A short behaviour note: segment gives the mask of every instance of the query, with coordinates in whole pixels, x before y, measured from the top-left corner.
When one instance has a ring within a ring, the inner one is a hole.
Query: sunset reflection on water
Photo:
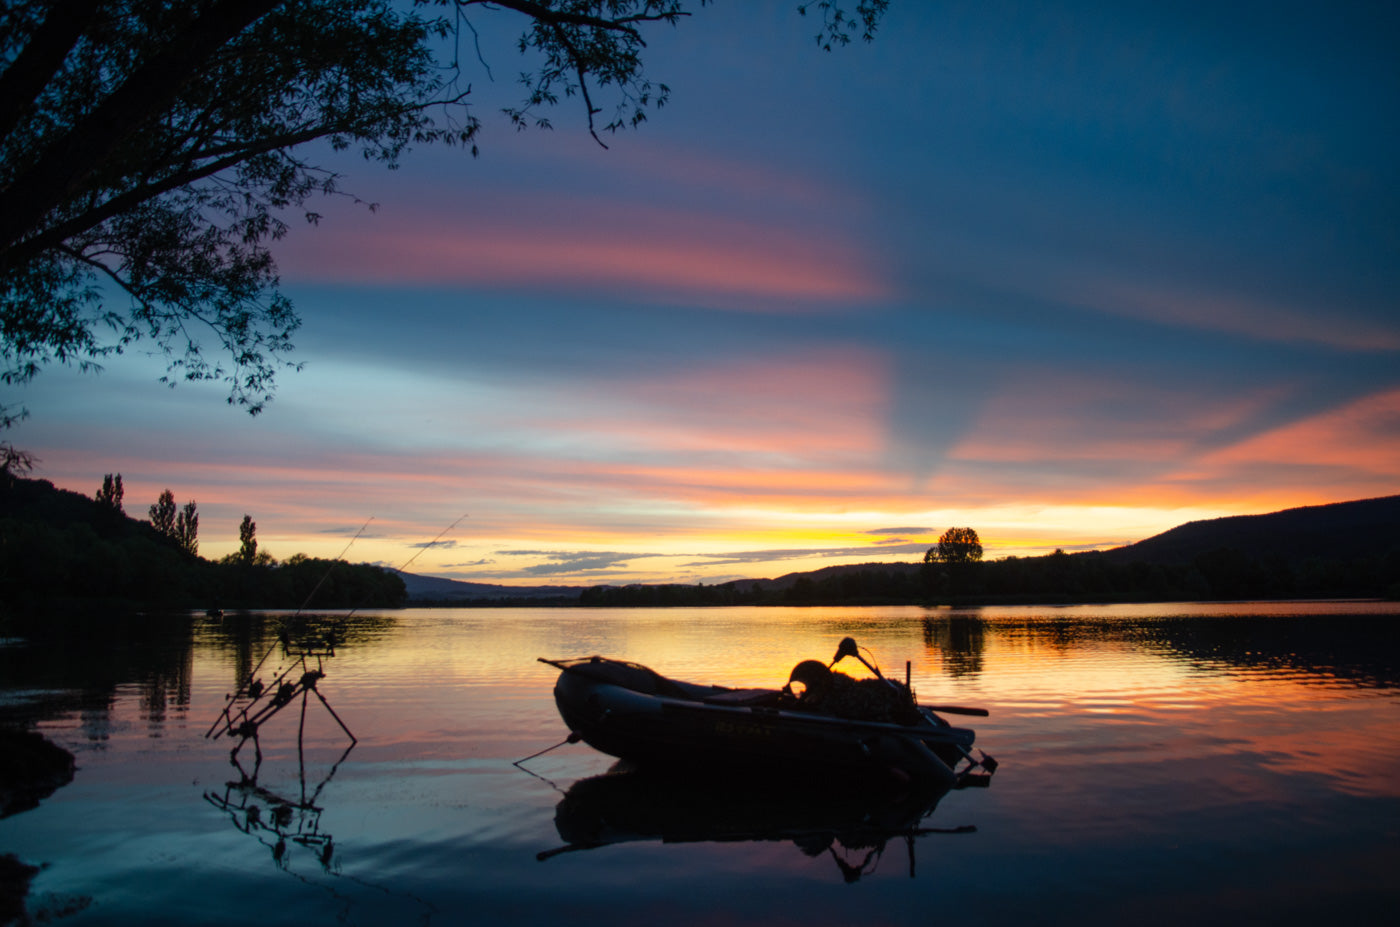
[[[929,608],[568,610],[423,610],[312,617],[345,630],[318,689],[358,739],[352,750],[328,712],[310,700],[299,754],[294,709],[265,726],[259,788],[284,797],[312,793],[316,800],[286,820],[316,827],[316,840],[278,839],[249,825],[239,803],[264,799],[235,790],[227,740],[203,737],[229,693],[270,650],[286,615],[176,620],[135,640],[126,635],[0,646],[0,714],[31,723],[78,756],[78,776],[31,811],[0,820],[0,851],[49,864],[32,883],[30,900],[72,895],[92,899],[71,924],[137,921],[149,911],[209,923],[245,922],[254,895],[260,923],[324,919],[458,923],[470,913],[498,922],[643,924],[664,911],[677,923],[926,923],[926,911],[953,885],[982,916],[1005,922],[1076,910],[1075,924],[1261,916],[1279,924],[1388,910],[1400,893],[1373,873],[1400,862],[1399,606],[1391,602],[954,609]],[[649,783],[575,786],[608,771],[613,761],[582,745],[563,745],[517,767],[512,762],[560,743],[566,732],[551,699],[555,670],[535,660],[598,653],[639,662],[678,678],[736,686],[780,686],[800,659],[830,660],[847,634],[887,676],[909,676],[923,703],[987,707],[991,717],[956,719],[976,728],[979,746],[1002,763],[989,787],[944,794],[930,813],[873,800],[687,792]],[[601,814],[614,823],[603,846],[565,848],[566,817],[574,833]],[[912,815],[921,831],[912,843],[857,823]],[[855,896],[845,883],[857,879],[873,888]],[[827,834],[814,844],[793,834]]]

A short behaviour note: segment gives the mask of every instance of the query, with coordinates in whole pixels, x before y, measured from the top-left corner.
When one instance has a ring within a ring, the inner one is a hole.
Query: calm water
[[[357,738],[353,750],[328,709],[309,700],[301,756],[297,753],[299,701],[264,726],[258,789],[238,788],[227,739],[205,739],[228,694],[276,641],[278,615],[165,621],[141,632],[65,634],[63,642],[0,643],[0,721],[26,719],[79,758],[76,778],[32,810],[0,820],[0,851],[44,867],[30,887],[29,914],[65,924],[601,924],[924,925],[949,916],[984,924],[1379,923],[1400,903],[1400,603],[1311,603],[976,609],[411,610],[352,616],[318,691]],[[975,721],[979,745],[1001,762],[990,788],[948,792],[926,816],[892,799],[817,798],[658,786],[626,778],[595,781],[612,763],[583,745],[565,746],[515,767],[511,762],[557,743],[565,733],[551,700],[554,671],[534,659],[599,653],[632,659],[681,678],[740,686],[781,684],[799,659],[831,657],[841,636],[853,635],[894,675],[910,660],[914,687],[925,703],[979,705],[992,715]]]

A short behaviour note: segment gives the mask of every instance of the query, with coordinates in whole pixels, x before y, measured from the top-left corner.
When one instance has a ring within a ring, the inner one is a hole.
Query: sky
[[[505,11],[473,16],[483,59],[466,65],[483,130],[477,159],[456,148],[415,149],[396,172],[326,153],[349,196],[316,203],[320,225],[298,225],[273,251],[304,325],[273,402],[256,418],[226,404],[217,385],[159,385],[160,361],[130,352],[93,375],[56,367],[9,396],[32,412],[9,438],[40,458],[33,475],[92,496],[106,473],[122,473],[127,513],[141,516],[164,488],[199,505],[201,555],[233,552],[244,513],[271,555],[337,556],[461,580],[517,585],[718,582],[852,563],[918,560],[949,526],[974,527],[989,558],[1114,547],[1196,520],[1400,493],[1400,9],[1377,3],[894,2],[874,42],[822,53],[792,0],[722,1],[648,37],[647,71],[673,95],[640,129],[594,141],[570,100],[551,114],[554,130],[516,133],[496,111],[519,100],[515,20]]]

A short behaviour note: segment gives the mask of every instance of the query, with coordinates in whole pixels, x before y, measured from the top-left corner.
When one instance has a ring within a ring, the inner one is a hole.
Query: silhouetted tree
[[[192,500],[185,505],[176,518],[175,527],[175,537],[182,547],[191,554],[198,554],[198,518],[196,502]]]
[[[947,564],[962,564],[980,561],[984,553],[977,532],[971,528],[950,528],[942,535],[936,548],[932,548],[925,554],[925,562],[939,562]]]
[[[157,502],[150,506],[149,513],[151,524],[160,534],[176,539],[176,526],[177,508],[172,492],[166,488],[159,497]]]
[[[102,486],[96,494],[95,499],[99,504],[110,509],[117,514],[123,513],[122,503],[124,492],[121,474],[105,474]]]
[[[240,526],[240,549],[237,560],[246,565],[252,565],[257,557],[257,541],[255,535],[256,525],[249,515],[245,514]]]
[[[256,413],[268,401],[300,320],[279,287],[268,244],[286,234],[286,218],[315,195],[335,192],[337,175],[308,160],[307,145],[322,140],[320,151],[358,148],[365,158],[392,166],[411,143],[452,142],[476,149],[479,121],[459,80],[455,30],[473,31],[469,16],[518,16],[524,28],[515,44],[536,69],[521,76],[525,100],[504,112],[517,127],[549,124],[540,111],[572,96],[582,104],[595,139],[602,93],[613,97],[608,132],[638,124],[667,100],[670,89],[649,79],[643,66],[644,31],[690,16],[685,0],[190,0],[54,0],[0,4],[0,382],[25,382],[52,362],[90,368],[140,338],[153,342],[169,359],[165,380],[221,380],[229,386],[228,400]],[[887,5],[886,0],[858,0],[852,15],[832,0],[821,0],[819,44],[829,49],[859,34],[868,41]],[[206,358],[194,330],[207,328],[224,353],[223,362]],[[0,407],[0,422],[23,416]]]
[[[944,532],[937,546],[929,549],[925,554],[923,572],[925,590],[930,595],[936,595],[946,591],[955,595],[965,594],[971,589],[974,566],[982,559],[983,550],[975,529],[955,527]]]

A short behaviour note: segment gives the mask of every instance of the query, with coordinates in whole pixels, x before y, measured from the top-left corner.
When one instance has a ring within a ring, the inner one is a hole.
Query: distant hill
[[[1228,517],[1186,523],[1154,537],[1123,547],[1103,552],[1099,556],[1111,563],[1141,562],[1165,565],[1192,563],[1197,557],[1222,549],[1232,549],[1260,561],[1276,558],[1292,564],[1310,561],[1346,561],[1381,555],[1400,546],[1400,495],[1388,497],[1290,509],[1270,514]]]
[[[901,576],[917,575],[922,567],[922,562],[870,562],[859,564],[842,564],[825,567],[810,571],[789,573],[772,579],[747,579],[730,581],[723,585],[745,587],[756,586],[765,591],[783,591],[791,588],[802,580],[820,581],[850,574],[875,571],[897,574]]]
[[[314,593],[317,607],[413,604],[476,605],[702,606],[988,602],[1165,601],[1186,599],[1381,596],[1400,598],[1400,495],[1187,523],[1151,538],[1113,550],[983,562],[976,570],[925,569],[921,561],[835,565],[805,572],[711,584],[520,586],[466,582],[381,569],[376,566],[291,557],[284,563],[249,567],[208,561],[188,553],[145,523],[43,480],[0,479],[0,616],[22,613],[36,603],[100,602],[163,607],[299,607]]]
[[[1399,496],[1189,523],[1142,542],[1111,550],[993,560],[963,570],[908,562],[839,565],[767,579],[736,580],[711,586],[673,584],[654,586],[593,587],[582,592],[580,604],[594,606],[641,606],[951,604],[1120,602],[1341,597],[1400,597],[1400,500]]]
[[[580,587],[558,586],[543,586],[521,587],[459,581],[392,570],[403,580],[409,602],[480,602],[510,600],[577,599],[581,591]]]
[[[937,580],[931,587],[921,561],[845,564],[768,578],[739,579],[713,585],[675,584],[577,587],[561,586],[522,587],[463,582],[401,573],[411,601],[448,604],[539,603],[625,606],[922,602],[956,597],[1003,601],[1165,600],[1176,599],[1396,594],[1400,576],[1391,575],[1400,552],[1400,495],[1295,509],[1261,515],[1228,517],[1187,523],[1149,539],[1115,549],[987,562],[971,585],[960,591]]]

